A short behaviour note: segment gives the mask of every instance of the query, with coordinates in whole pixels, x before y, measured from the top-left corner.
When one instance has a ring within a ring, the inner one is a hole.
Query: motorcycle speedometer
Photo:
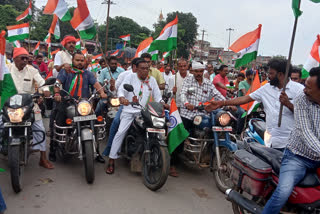
[[[85,116],[91,113],[92,108],[91,105],[88,101],[82,101],[77,105],[77,109],[80,115]]]

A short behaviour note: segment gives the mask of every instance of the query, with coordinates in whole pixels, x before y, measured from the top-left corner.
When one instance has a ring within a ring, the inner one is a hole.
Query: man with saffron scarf
[[[104,92],[104,90],[100,90],[101,86],[95,78],[93,73],[88,71],[84,69],[85,65],[85,58],[82,52],[78,51],[73,54],[71,71],[69,72],[63,69],[61,69],[57,77],[57,81],[61,83],[63,89],[69,92],[72,97],[77,98],[89,98],[90,94],[89,85],[93,85],[96,90],[99,91],[101,98],[107,98],[107,96]],[[57,125],[61,126],[65,125],[67,103],[61,101],[61,96],[65,96],[67,94],[62,91],[60,96],[60,88],[55,86],[55,101],[59,103],[57,109],[56,121]],[[56,146],[54,142],[50,147],[50,155],[49,153],[50,160],[55,161],[56,157],[55,152],[56,154]],[[100,154],[98,149],[97,152]]]

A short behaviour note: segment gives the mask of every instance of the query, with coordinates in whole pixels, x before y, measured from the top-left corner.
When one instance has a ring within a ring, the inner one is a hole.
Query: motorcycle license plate
[[[147,128],[147,132],[154,133],[161,133],[165,134],[165,130],[163,129],[157,129],[151,128]]]
[[[219,131],[223,132],[223,131],[227,132],[231,132],[232,131],[232,127],[231,126],[223,127],[213,126],[212,129],[214,131]]]
[[[20,127],[31,126],[31,122],[27,122],[19,123],[15,124],[15,123],[6,122],[5,124],[4,122],[4,127]]]
[[[85,121],[96,120],[96,115],[89,115],[85,116],[78,116],[73,118],[74,122],[80,122]]]

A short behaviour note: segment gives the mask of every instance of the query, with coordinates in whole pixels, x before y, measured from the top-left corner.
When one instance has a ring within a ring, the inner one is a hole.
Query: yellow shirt
[[[165,81],[162,74],[161,73],[158,69],[151,67],[149,73],[149,75],[155,78],[159,87],[160,84],[165,84]]]

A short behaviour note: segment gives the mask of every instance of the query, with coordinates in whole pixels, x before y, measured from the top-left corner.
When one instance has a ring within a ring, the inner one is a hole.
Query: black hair
[[[99,64],[106,63],[107,63],[106,59],[103,58],[99,60]]]
[[[310,77],[316,76],[317,78],[317,85],[320,90],[320,67],[315,67],[311,69],[309,73]]]
[[[273,69],[277,71],[279,74],[279,72],[285,74],[286,70],[287,60],[285,59],[271,59],[268,63],[269,68]],[[292,65],[290,64],[289,70],[289,74],[287,75],[291,76],[292,69]]]
[[[241,77],[245,78],[245,75],[243,73],[239,73],[237,76],[237,77]]]
[[[72,60],[75,56],[76,55],[83,55],[84,57],[84,55],[80,50],[76,50],[72,55]]]
[[[138,68],[139,64],[143,63],[147,63],[147,61],[145,61],[141,56],[141,59],[138,59],[135,64]]]
[[[225,65],[221,65],[218,70],[221,71],[225,68],[229,66]]]
[[[151,55],[148,53],[143,53],[140,57],[144,59],[145,58],[152,59]]]
[[[246,73],[246,77],[250,75],[253,75],[254,74],[252,70],[250,69],[251,70],[247,70]]]
[[[36,55],[36,59],[42,58],[45,57],[41,54],[37,54],[39,55]]]
[[[291,74],[292,73],[298,73],[299,74],[299,78],[300,78],[302,77],[302,73],[300,68],[296,67],[293,67],[292,70]]]
[[[134,58],[131,63],[132,66],[135,65],[137,66],[137,61],[142,60],[144,60],[142,58],[138,57],[136,58]]]
[[[110,56],[108,60],[110,62],[112,60],[114,60],[118,61],[117,57],[115,56]]]

